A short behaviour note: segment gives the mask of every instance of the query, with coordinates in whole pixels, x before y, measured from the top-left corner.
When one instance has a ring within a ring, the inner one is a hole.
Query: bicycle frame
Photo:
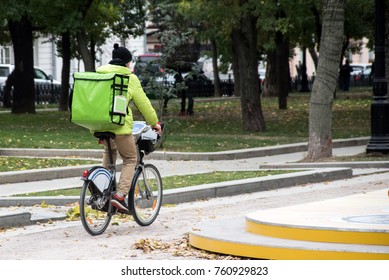
[[[135,170],[142,169],[143,179],[145,183],[146,189],[146,197],[148,198],[152,196],[152,192],[147,180],[144,165],[143,159],[145,155],[145,152],[141,150],[141,149],[138,143],[141,139],[145,139],[154,141],[156,142],[159,138],[160,136],[156,133],[149,129],[145,123],[146,122],[139,121],[134,123],[134,127],[133,134],[135,138],[137,149],[137,164]]]
[[[103,195],[104,199],[101,201],[97,201],[94,205],[98,208],[102,208],[109,199],[112,193],[112,192],[116,190],[116,170],[113,161],[112,151],[110,142],[110,138],[104,138],[107,144],[109,153],[110,162],[108,166],[108,170],[101,166],[95,166],[89,169],[85,170],[83,175],[81,179],[84,181],[91,181],[96,187]]]
[[[135,221],[142,226],[147,226],[154,222],[159,212],[162,202],[162,180],[157,168],[151,164],[144,164],[144,156],[155,150],[155,145],[159,139],[159,135],[143,122],[137,123],[134,135],[137,148],[137,160],[135,168],[135,172],[127,198],[127,202],[129,211],[118,211],[111,203],[111,199],[117,188],[115,163],[113,161],[114,154],[112,154],[111,139],[115,139],[115,134],[108,132],[95,132],[94,136],[106,142],[109,159],[108,170],[102,166],[94,166],[84,171],[82,179],[84,183],[81,193],[80,202],[80,211],[82,223],[86,231],[92,235],[97,235],[103,233],[109,225],[112,216],[118,212],[120,213],[133,215]]]
[[[146,175],[145,168],[143,160],[145,154],[141,150],[138,144],[137,147],[137,163],[135,171],[136,170],[141,169],[143,177],[143,181],[145,182],[146,190],[146,197],[148,198],[152,196],[152,192],[147,180]]]

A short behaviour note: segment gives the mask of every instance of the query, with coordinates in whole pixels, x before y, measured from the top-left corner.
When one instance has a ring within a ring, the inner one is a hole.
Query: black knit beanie
[[[116,42],[114,45],[114,48],[112,52],[112,59],[118,61],[116,60],[121,60],[122,64],[124,65],[131,61],[132,59],[132,55],[130,51],[127,48],[123,47],[119,47],[119,46]]]

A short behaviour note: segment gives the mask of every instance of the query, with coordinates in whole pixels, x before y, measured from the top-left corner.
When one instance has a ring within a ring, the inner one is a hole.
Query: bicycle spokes
[[[109,197],[105,196],[97,191],[92,181],[85,181],[81,194],[80,199],[80,215],[81,221],[86,231],[92,235],[97,235],[103,233],[108,226],[111,219],[112,213],[112,208]]]
[[[154,166],[150,165],[145,165],[144,169],[139,169],[135,175],[134,180],[133,187],[130,192],[130,201],[133,211],[133,215],[136,222],[142,226],[149,225],[155,220],[158,214],[162,201],[162,181],[158,171]]]

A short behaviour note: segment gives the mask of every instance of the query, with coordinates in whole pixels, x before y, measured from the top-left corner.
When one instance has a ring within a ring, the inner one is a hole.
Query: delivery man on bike
[[[123,165],[117,190],[111,201],[112,205],[120,211],[129,211],[128,207],[125,201],[125,197],[130,188],[137,160],[137,154],[135,142],[132,135],[133,115],[130,106],[128,106],[124,125],[111,131],[116,135],[115,139],[110,139],[111,143],[114,162],[116,162],[117,152],[123,160]],[[156,113],[144,91],[137,76],[131,72],[129,68],[132,58],[132,53],[126,48],[114,43],[114,48],[112,52],[112,60],[106,65],[99,67],[96,72],[101,73],[115,73],[129,76],[128,90],[126,98],[128,103],[132,101],[138,109],[146,121],[157,133],[161,134],[162,130]],[[103,158],[103,166],[107,169],[109,162],[109,154],[106,142]]]

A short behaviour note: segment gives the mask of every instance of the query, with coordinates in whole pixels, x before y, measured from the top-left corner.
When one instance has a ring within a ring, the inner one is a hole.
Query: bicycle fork
[[[144,165],[140,165],[139,167],[141,171],[142,176],[145,188],[144,192],[139,189],[140,194],[142,198],[146,198],[148,201],[153,195],[153,194],[150,186],[148,181],[149,181],[147,177],[146,170],[145,166]]]

